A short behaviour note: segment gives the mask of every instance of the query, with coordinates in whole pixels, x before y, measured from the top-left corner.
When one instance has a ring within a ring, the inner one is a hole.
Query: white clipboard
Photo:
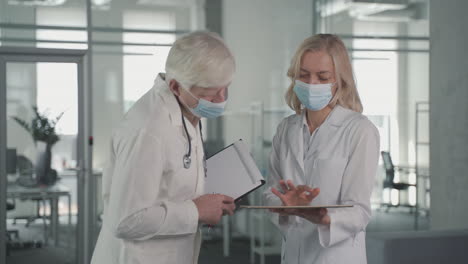
[[[207,175],[205,179],[205,194],[223,194],[232,197],[237,201],[265,184],[265,181],[254,161],[249,151],[247,146],[242,140],[238,140],[210,157],[206,160],[207,171]]]

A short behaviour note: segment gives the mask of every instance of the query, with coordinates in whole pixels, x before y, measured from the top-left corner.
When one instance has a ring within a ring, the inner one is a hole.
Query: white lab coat
[[[102,227],[91,263],[98,264],[133,264],[162,263],[186,264],[197,263],[201,240],[197,209],[192,199],[203,194],[204,181],[203,150],[198,126],[195,128],[186,120],[192,146],[192,163],[189,169],[183,168],[183,156],[188,152],[188,142],[183,127],[180,107],[163,78],[161,73],[156,80],[154,87],[138,100],[126,115],[122,125],[113,133],[110,154],[111,160],[103,176],[103,191],[104,215]]]
[[[293,115],[286,118],[280,123],[274,136],[270,158],[270,176],[268,180],[268,188],[264,193],[265,203],[271,205],[281,205],[280,201],[271,191],[272,186],[279,188],[279,179],[290,180],[297,185],[307,185],[320,188],[320,194],[312,201],[311,205],[336,204],[354,204],[353,208],[327,209],[331,220],[330,229],[322,225],[316,225],[302,218],[294,216],[282,217],[271,213],[272,220],[280,229],[283,235],[282,264],[319,264],[332,263],[361,264],[366,263],[365,238],[365,230],[371,216],[370,199],[379,156],[379,135],[377,129],[367,118],[360,114],[336,105],[322,125],[311,135],[315,137],[310,146],[312,153],[307,165],[309,175],[305,175],[303,126],[305,115]]]

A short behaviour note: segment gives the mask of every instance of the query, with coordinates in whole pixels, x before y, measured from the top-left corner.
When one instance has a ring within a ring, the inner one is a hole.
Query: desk
[[[50,200],[51,204],[51,226],[52,236],[54,239],[55,246],[58,246],[58,228],[59,224],[58,201],[61,196],[66,196],[68,200],[68,233],[69,231],[68,240],[68,247],[71,248],[70,239],[72,235],[71,230],[71,197],[69,189],[65,186],[57,182],[54,186],[34,187],[25,187],[15,184],[8,184],[7,189],[7,198],[12,199],[33,199]],[[45,244],[47,244],[48,238],[47,232],[44,233]],[[45,227],[46,230],[46,224]]]

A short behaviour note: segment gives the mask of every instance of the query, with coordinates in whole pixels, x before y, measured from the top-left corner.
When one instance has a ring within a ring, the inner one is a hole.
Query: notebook
[[[234,198],[236,202],[251,192],[252,192],[265,184],[265,181],[249,151],[247,146],[242,140],[238,140],[207,159],[206,163],[207,169],[207,176],[205,180],[205,194],[223,194]]]

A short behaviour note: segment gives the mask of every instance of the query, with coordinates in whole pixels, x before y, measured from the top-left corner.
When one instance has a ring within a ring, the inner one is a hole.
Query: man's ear
[[[171,91],[172,91],[174,95],[179,96],[180,96],[180,91],[181,87],[179,83],[174,79],[171,79],[169,83],[169,87]]]

